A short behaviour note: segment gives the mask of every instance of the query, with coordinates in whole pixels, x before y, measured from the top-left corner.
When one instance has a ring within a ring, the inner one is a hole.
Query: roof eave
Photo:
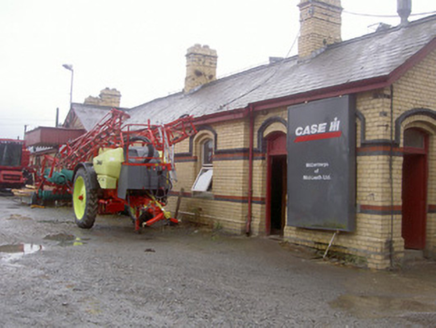
[[[255,111],[270,109],[293,105],[322,99],[363,92],[382,88],[388,85],[388,76],[381,76],[379,77],[347,83],[325,88],[313,90],[308,92],[292,95],[280,98],[272,99],[252,104]]]
[[[395,69],[389,74],[368,79],[351,82],[298,94],[256,102],[248,105],[246,108],[241,108],[203,116],[195,119],[197,124],[208,124],[244,118],[249,113],[248,109],[251,105],[255,111],[265,110],[289,106],[301,103],[349,94],[360,93],[387,87],[399,80],[404,74],[421,61],[430,53],[436,49],[436,38],[434,38],[424,47]]]
[[[229,111],[225,111],[201,116],[202,117],[197,117],[194,119],[194,123],[198,125],[202,125],[209,124],[226,121],[241,119],[245,117],[247,113],[247,108],[240,108],[238,109],[234,109]]]
[[[195,118],[195,123],[199,125],[204,124],[209,124],[244,118],[248,115],[250,105],[254,111],[259,111],[273,109],[321,99],[362,92],[382,88],[388,85],[388,76],[384,76],[371,79],[359,81],[311,91],[303,93],[291,95],[279,98],[270,99],[250,104],[247,107],[216,113]]]

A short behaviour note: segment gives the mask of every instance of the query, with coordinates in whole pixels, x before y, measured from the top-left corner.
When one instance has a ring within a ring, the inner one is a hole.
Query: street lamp
[[[72,103],[73,87],[73,81],[74,73],[73,66],[70,64],[63,64],[62,66],[66,69],[70,71],[71,71],[71,78],[70,95],[70,110],[71,108]]]

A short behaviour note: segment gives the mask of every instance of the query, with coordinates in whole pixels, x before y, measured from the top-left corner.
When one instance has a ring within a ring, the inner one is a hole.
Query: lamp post
[[[70,94],[70,110],[71,108],[72,103],[73,87],[73,83],[74,73],[73,66],[70,64],[63,64],[62,66],[66,69],[70,71],[71,71],[71,77]]]

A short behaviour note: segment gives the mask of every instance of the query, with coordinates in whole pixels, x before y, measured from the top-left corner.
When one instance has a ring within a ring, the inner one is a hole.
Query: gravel
[[[72,211],[70,207],[32,208],[10,197],[0,197],[0,295],[3,304],[0,308],[0,327],[268,327],[433,327],[436,321],[436,262],[421,261],[396,272],[375,272],[341,265],[315,258],[313,252],[305,252],[277,240],[263,237],[234,236],[202,227],[185,224],[174,227],[162,225],[144,229],[141,234],[135,233],[130,219],[125,216],[98,217],[93,229],[83,231],[74,224]]]

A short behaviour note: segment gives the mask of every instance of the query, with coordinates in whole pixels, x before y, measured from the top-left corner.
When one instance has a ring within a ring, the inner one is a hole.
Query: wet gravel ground
[[[266,238],[230,236],[203,228],[183,224],[177,227],[160,226],[144,229],[143,234],[135,234],[132,224],[126,216],[98,217],[94,229],[80,230],[73,222],[71,208],[30,208],[9,197],[0,198],[0,327],[262,327],[436,327],[436,262],[419,261],[397,272],[377,272],[341,266],[313,258],[311,253],[284,246],[279,241]]]

